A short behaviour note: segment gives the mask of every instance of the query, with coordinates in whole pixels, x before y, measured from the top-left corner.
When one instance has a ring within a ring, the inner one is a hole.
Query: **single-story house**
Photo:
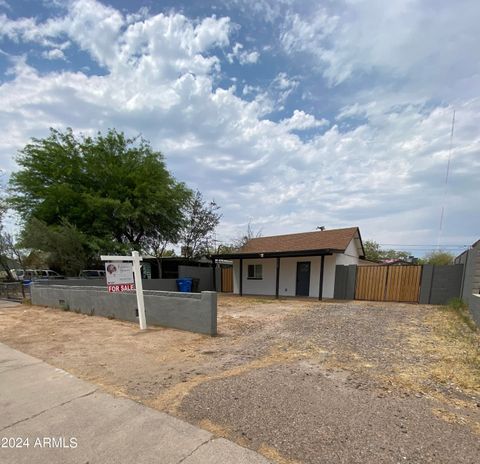
[[[235,294],[267,295],[284,296],[305,296],[323,298],[334,298],[335,272],[336,265],[358,264],[365,254],[361,237],[358,227],[351,228],[324,230],[302,233],[255,238],[250,240],[237,252],[211,256],[214,263],[218,259],[228,259],[233,261],[233,284]]]

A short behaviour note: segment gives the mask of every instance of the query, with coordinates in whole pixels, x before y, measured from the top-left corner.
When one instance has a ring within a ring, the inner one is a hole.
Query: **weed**
[[[60,309],[63,311],[70,311],[70,306],[69,304],[64,301],[66,300],[61,300],[59,301]]]
[[[467,304],[460,298],[456,297],[451,299],[447,304],[446,309],[455,313],[474,333],[477,329],[475,322],[471,318]]]

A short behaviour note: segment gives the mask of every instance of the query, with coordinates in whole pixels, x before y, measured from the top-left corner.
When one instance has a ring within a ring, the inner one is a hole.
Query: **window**
[[[249,264],[248,267],[248,277],[246,277],[250,280],[262,280],[263,276],[263,265],[261,264]]]

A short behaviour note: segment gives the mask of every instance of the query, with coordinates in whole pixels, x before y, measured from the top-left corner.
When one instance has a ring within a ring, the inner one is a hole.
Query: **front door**
[[[310,262],[297,262],[297,266],[296,289],[296,296],[309,296],[310,278]]]

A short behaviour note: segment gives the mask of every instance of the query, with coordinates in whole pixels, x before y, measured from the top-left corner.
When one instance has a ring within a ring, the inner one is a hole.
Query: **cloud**
[[[243,49],[243,45],[237,42],[232,49],[232,53],[227,54],[227,58],[230,63],[233,63],[236,58],[241,65],[250,64],[254,64],[259,60],[260,54],[256,51],[248,52]]]
[[[42,52],[42,57],[43,57],[49,60],[65,60],[66,58],[62,50],[58,48],[53,49],[47,50]]]
[[[295,110],[291,118],[282,120],[280,124],[290,131],[295,130],[304,130],[324,126],[329,124],[327,120],[323,119],[318,121],[314,116],[298,110]]]
[[[0,87],[0,123],[4,129],[0,153],[3,168],[14,170],[12,155],[32,137],[45,137],[50,126],[92,133],[112,127],[134,134],[140,133],[166,154],[168,165],[175,175],[223,206],[224,219],[218,238],[225,240],[240,234],[250,219],[267,234],[311,230],[321,223],[328,227],[360,225],[364,236],[391,243],[424,240],[430,243],[436,231],[441,205],[447,203],[446,230],[450,238],[470,240],[473,228],[480,226],[477,218],[467,232],[457,230],[459,213],[474,215],[478,197],[480,99],[469,97],[465,91],[456,94],[456,101],[430,100],[435,91],[422,94],[409,86],[393,89],[388,84],[361,86],[340,97],[330,117],[324,117],[321,105],[312,112],[299,108],[300,100],[295,99],[305,80],[287,61],[261,82],[243,82],[240,90],[218,86],[226,50],[231,50],[236,60],[245,51],[238,41],[231,47],[233,27],[230,18],[212,16],[196,19],[174,12],[153,15],[147,11],[128,16],[116,9],[91,0],[73,2],[64,15],[41,22],[33,18],[11,19],[0,15],[1,33],[19,43],[57,44],[68,42],[85,51],[105,71],[100,75],[79,71],[38,71],[24,55],[13,60],[9,78]],[[325,92],[325,78],[332,87],[327,92],[358,78],[357,73],[377,69],[386,74],[404,76],[420,65],[427,52],[413,51],[413,57],[403,56],[406,62],[389,56],[379,43],[375,51],[367,50],[373,40],[390,40],[394,52],[412,44],[412,30],[404,31],[405,39],[401,39],[400,27],[373,33],[374,38],[362,38],[360,32],[373,24],[358,2],[347,2],[347,12],[318,9],[313,16],[288,11],[280,42],[289,56],[306,53],[313,62],[312,70]],[[445,201],[443,182],[449,150],[449,137],[453,102],[458,114],[451,164],[451,183]],[[455,76],[453,88],[469,76],[475,76],[475,65],[468,63]],[[411,20],[409,14],[395,13],[389,5],[387,13]],[[352,51],[345,45],[350,30],[352,41]],[[279,121],[271,113],[283,111]],[[419,30],[415,21],[409,28]]]
[[[325,7],[319,6],[308,16],[293,14],[287,15],[281,36],[282,47],[289,54],[305,53],[333,87],[361,74],[381,73],[391,79],[411,79],[414,75],[416,87],[432,86],[432,82],[441,85],[450,85],[455,81],[480,72],[480,62],[474,52],[480,36],[478,25],[480,18],[478,3],[474,0],[461,1],[461,7],[457,8],[449,1],[435,1],[435,15],[432,19],[432,6],[416,0],[405,1],[399,0],[392,1],[372,0],[355,2],[345,0]]]

